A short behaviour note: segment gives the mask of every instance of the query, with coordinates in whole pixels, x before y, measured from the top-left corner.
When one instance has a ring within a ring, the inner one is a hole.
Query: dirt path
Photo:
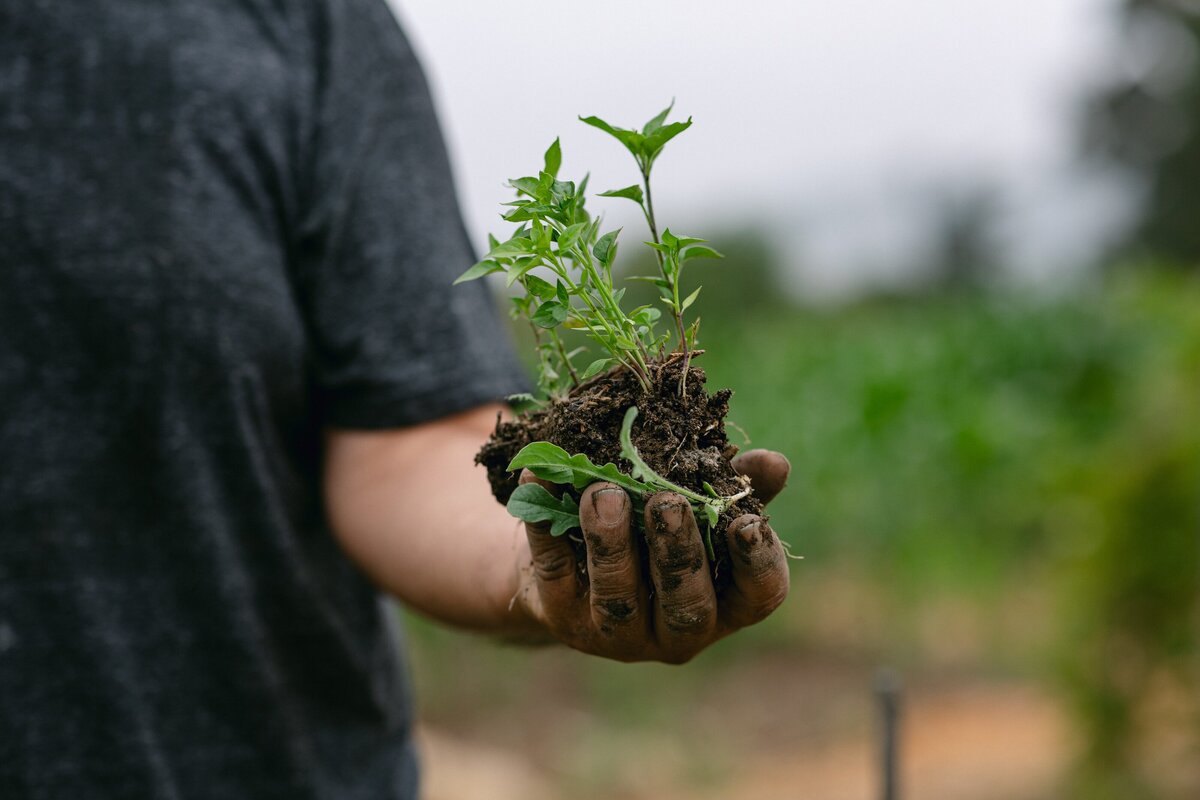
[[[902,731],[902,776],[904,796],[924,800],[1033,800],[1052,797],[1071,756],[1072,745],[1063,716],[1049,696],[1025,685],[975,683],[951,688],[917,688],[907,696]],[[669,769],[659,776],[642,770],[636,786],[626,785],[608,796],[633,800],[661,800],[818,798],[822,800],[871,800],[878,796],[877,760],[872,728],[868,723],[824,741],[815,736],[789,742],[777,749],[757,745],[739,753],[730,753],[732,766],[703,784],[682,788]],[[421,736],[426,758],[427,800],[492,800],[557,798],[577,794],[578,784],[564,784],[564,776],[517,751],[495,744],[471,744],[427,727]],[[638,765],[656,763],[643,752]]]

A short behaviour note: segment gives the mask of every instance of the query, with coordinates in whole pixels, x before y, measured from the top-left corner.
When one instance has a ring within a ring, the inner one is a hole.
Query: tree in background
[[[1123,249],[1126,254],[1146,255],[1183,266],[1200,267],[1200,131],[1200,3],[1195,0],[1124,0],[1123,40],[1116,56],[1120,72],[1118,79],[1100,90],[1090,101],[1086,110],[1085,137],[1086,151],[1121,166],[1142,184],[1145,195],[1137,220]]]

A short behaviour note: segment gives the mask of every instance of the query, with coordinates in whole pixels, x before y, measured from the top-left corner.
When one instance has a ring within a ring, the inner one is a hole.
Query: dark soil
[[[476,456],[476,462],[486,467],[495,498],[505,504],[516,487],[519,475],[505,469],[519,449],[534,441],[550,441],[572,454],[585,453],[595,464],[615,463],[621,471],[628,473],[631,465],[620,456],[620,431],[627,408],[635,405],[640,409],[632,431],[632,440],[640,455],[658,474],[679,485],[704,494],[702,483],[707,481],[722,497],[736,494],[744,488],[730,462],[739,449],[726,438],[724,422],[732,392],[726,388],[709,395],[705,389],[706,375],[701,368],[690,366],[684,397],[678,393],[683,361],[677,359],[651,368],[655,378],[652,393],[644,393],[633,373],[619,367],[577,386],[567,398],[508,422],[498,422],[495,432]],[[738,501],[722,515],[711,541],[717,558],[711,566],[716,586],[722,587],[729,577],[727,549],[723,532],[731,521],[742,514],[762,514],[762,505],[751,496]],[[582,542],[574,538],[582,555]],[[585,559],[580,558],[581,569],[585,569]]]

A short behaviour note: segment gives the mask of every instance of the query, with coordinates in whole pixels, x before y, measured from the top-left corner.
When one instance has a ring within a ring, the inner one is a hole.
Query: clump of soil
[[[494,433],[476,456],[476,463],[486,466],[494,497],[505,504],[516,487],[519,475],[505,469],[519,450],[533,441],[550,441],[572,454],[583,453],[598,465],[614,462],[622,472],[628,473],[632,465],[620,456],[620,431],[627,408],[635,405],[640,409],[630,437],[642,459],[660,475],[676,484],[703,494],[703,481],[708,483],[722,496],[732,496],[745,489],[730,461],[739,449],[727,439],[724,422],[732,392],[723,388],[710,396],[705,389],[706,375],[701,368],[690,366],[683,397],[678,390],[684,362],[678,358],[652,367],[653,385],[650,393],[644,392],[635,376],[625,368],[615,368],[577,386],[568,397],[506,423],[498,421]],[[763,507],[754,497],[741,498],[723,513],[711,537],[716,559],[710,566],[718,588],[728,581],[729,571],[724,532],[730,522],[743,514],[762,514]],[[642,529],[640,515],[635,515],[635,524]],[[574,540],[582,557],[582,541]],[[587,562],[580,557],[581,570]]]

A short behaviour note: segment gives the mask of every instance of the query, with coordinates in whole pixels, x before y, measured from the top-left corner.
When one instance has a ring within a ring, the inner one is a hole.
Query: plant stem
[[[549,333],[558,352],[571,378],[573,386],[578,387],[580,383],[578,376],[570,361],[560,337],[558,335],[556,330],[550,329]]]

